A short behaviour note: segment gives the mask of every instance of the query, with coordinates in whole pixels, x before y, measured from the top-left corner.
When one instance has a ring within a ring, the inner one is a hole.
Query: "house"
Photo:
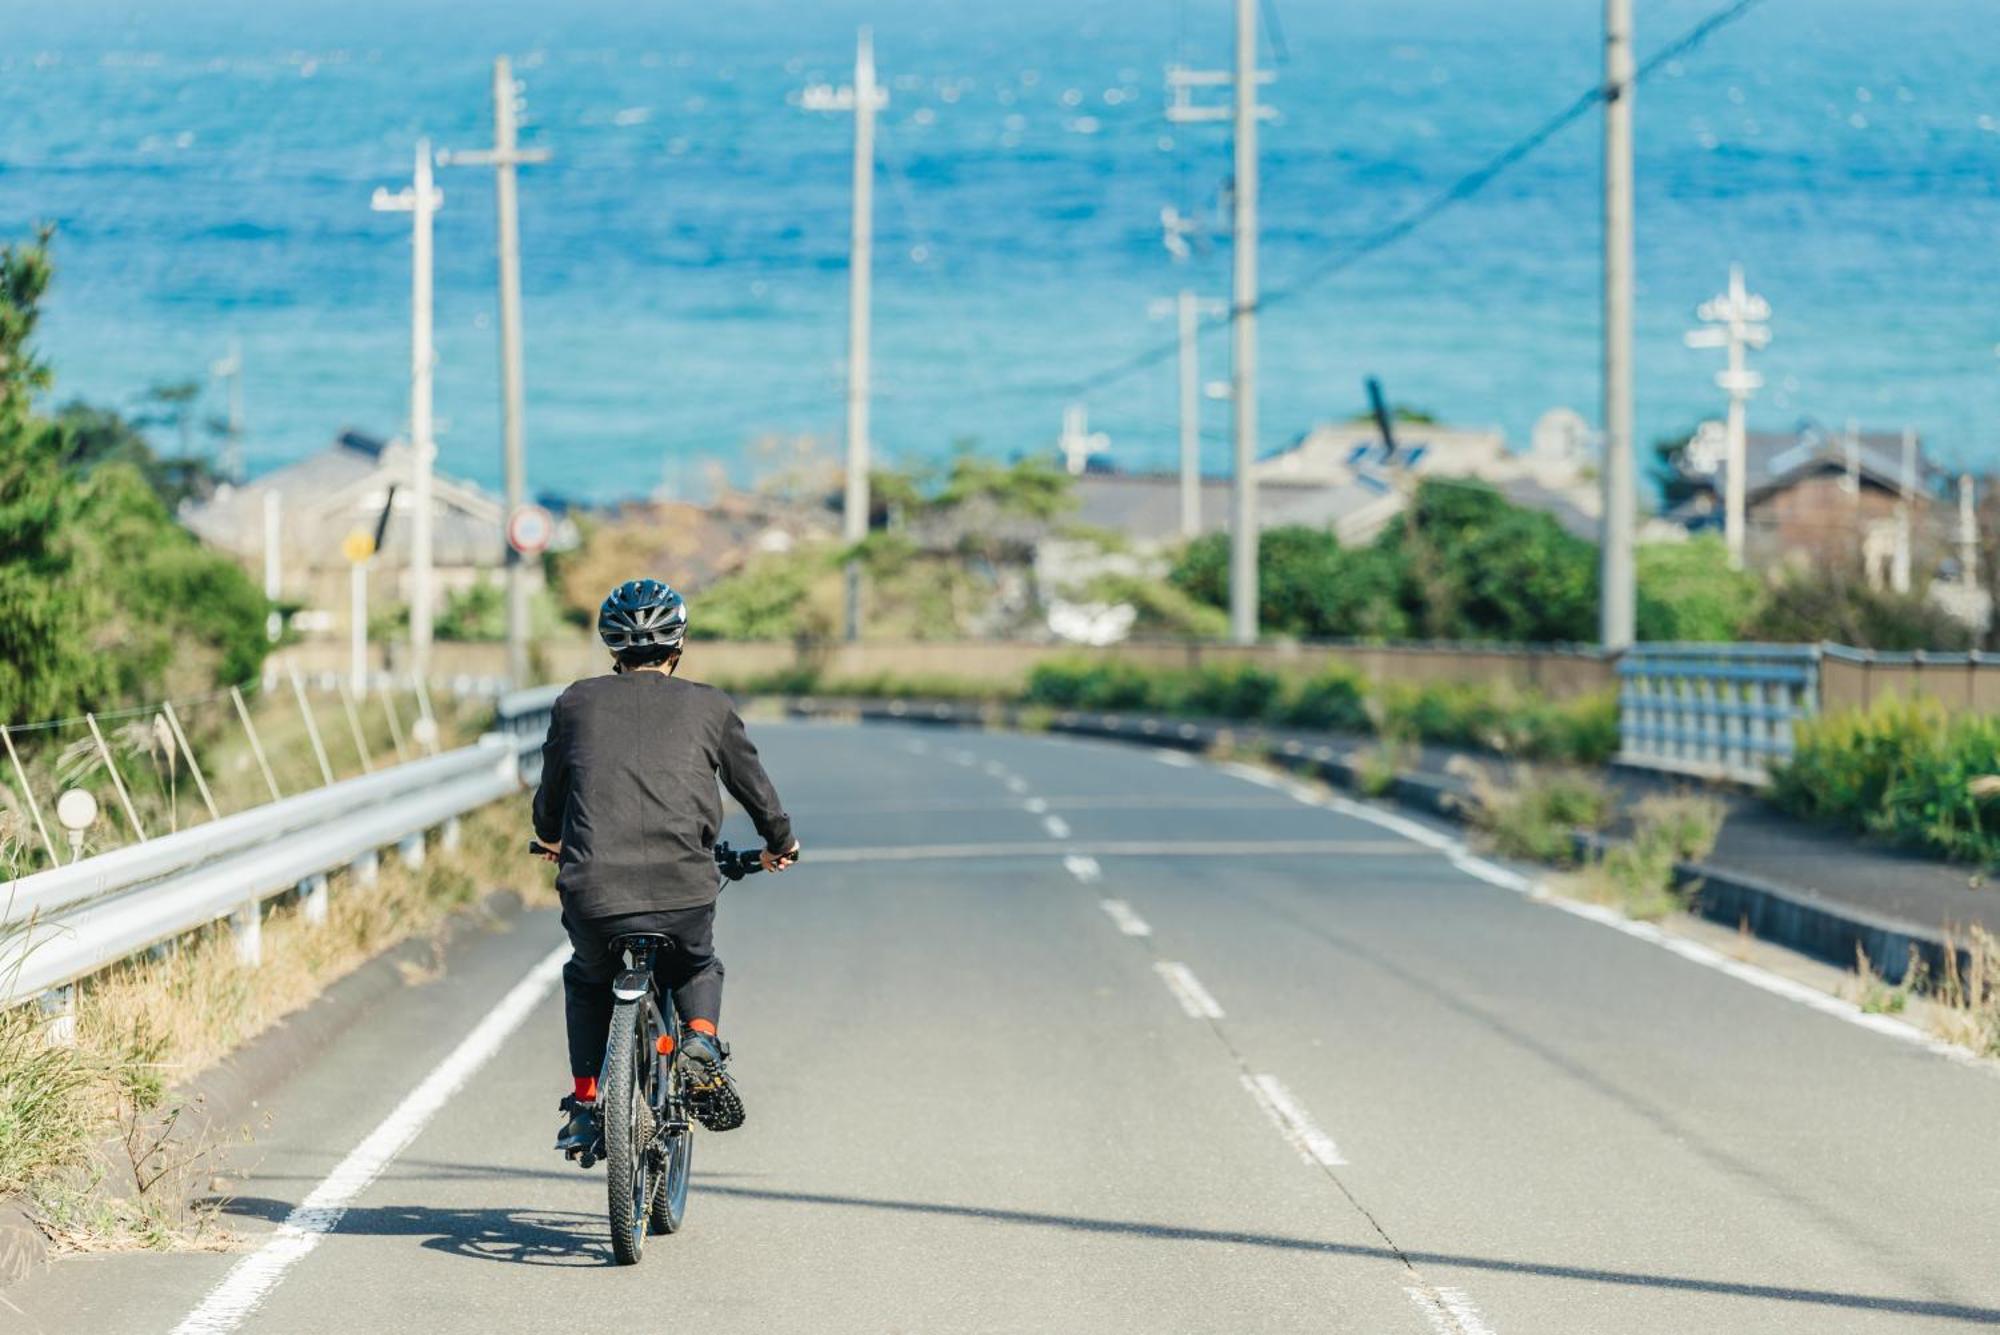
[[[233,553],[261,579],[265,568],[267,504],[275,505],[281,597],[302,604],[293,626],[304,634],[347,633],[350,569],[342,544],[352,532],[376,533],[386,504],[390,511],[370,574],[370,602],[380,611],[387,603],[408,603],[410,591],[409,546],[414,503],[411,451],[402,440],[384,440],[353,430],[343,430],[327,448],[241,485],[224,485],[208,499],[183,506],[181,521],[211,546]],[[470,483],[434,472],[432,483],[433,566],[439,607],[454,593],[501,574],[505,551],[502,501]],[[541,566],[528,564],[529,580],[540,582]]]
[[[1832,431],[1808,419],[1789,431],[1746,434],[1745,561],[1750,569],[1860,566],[1877,586],[1890,584],[1899,533],[1898,514],[1904,491],[1904,436],[1901,432]],[[1699,436],[1672,457],[1677,474],[1669,494],[1682,493],[1666,517],[1692,532],[1723,530],[1727,465],[1709,436]],[[1921,438],[1913,438],[1915,484],[1911,493],[1912,569],[1921,578],[1933,571],[1946,552],[1946,507],[1938,500],[1947,476],[1925,457]]]
[[[1373,420],[1323,425],[1256,462],[1259,528],[1299,525],[1331,529],[1347,547],[1371,543],[1405,507],[1412,483],[1427,478],[1459,478],[1487,483],[1517,504],[1544,511],[1580,537],[1596,541],[1602,507],[1588,427],[1578,415],[1558,408],[1538,421],[1528,452],[1511,452],[1501,431],[1407,422],[1394,424],[1395,450],[1388,450]],[[1179,479],[1173,475],[1087,471],[1074,482],[1077,523],[1117,532],[1137,542],[1164,543],[1180,537]],[[1204,477],[1200,485],[1200,533],[1225,531],[1229,524],[1231,485],[1226,478]]]

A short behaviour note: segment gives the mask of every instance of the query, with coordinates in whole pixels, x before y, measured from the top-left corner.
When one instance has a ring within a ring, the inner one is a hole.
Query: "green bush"
[[[1718,536],[1702,536],[1683,543],[1648,543],[1637,548],[1638,638],[1643,641],[1718,642],[1734,640],[1757,615],[1763,594],[1756,576],[1729,566],[1726,546]]]
[[[1282,706],[1282,721],[1296,726],[1349,732],[1368,731],[1371,725],[1363,682],[1359,675],[1349,670],[1335,667],[1306,679]]]
[[[1796,725],[1794,759],[1774,772],[1771,796],[1782,807],[1809,820],[1865,832],[1954,859],[1986,863],[2000,862],[2000,813],[1991,809],[1989,786],[1978,781],[2000,774],[2000,716],[1949,715],[1935,701],[1889,699],[1869,709],[1808,720]]]
[[[1175,706],[1165,690],[1166,680],[1137,666],[1111,661],[1076,660],[1038,665],[1031,674],[1025,695],[1025,702],[1059,707],[1104,710],[1171,709]]]
[[[1260,719],[1273,716],[1277,710],[1286,685],[1278,676],[1264,669],[1247,665],[1227,665],[1201,668],[1185,675],[1176,692],[1180,706],[1189,713],[1235,719]]]

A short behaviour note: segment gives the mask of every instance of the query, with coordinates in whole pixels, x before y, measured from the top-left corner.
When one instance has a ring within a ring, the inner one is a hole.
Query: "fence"
[[[234,935],[239,958],[254,964],[261,955],[261,920],[266,900],[297,893],[309,923],[325,920],[329,873],[344,867],[371,876],[382,848],[396,846],[411,866],[422,861],[426,831],[442,826],[449,836],[459,816],[520,789],[520,744],[515,733],[500,730],[457,750],[397,765],[21,878],[0,893],[0,1006],[42,997],[58,1015],[58,1033],[73,1001],[68,985],[147,948],[226,919]]]
[[[1626,652],[1619,660],[1621,763],[1692,776],[1762,785],[1768,781],[1770,768],[1792,756],[1794,723],[1818,710],[1821,650],[1814,646],[1690,644],[1642,644]]]

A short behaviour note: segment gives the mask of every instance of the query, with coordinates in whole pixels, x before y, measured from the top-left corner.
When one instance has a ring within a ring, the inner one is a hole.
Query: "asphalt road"
[[[688,1227],[630,1270],[611,1266],[602,1185],[548,1150],[565,1081],[558,992],[540,990],[559,929],[547,914],[455,950],[442,979],[397,993],[272,1099],[258,1143],[237,1153],[236,1253],[75,1258],[6,1294],[0,1329],[49,1332],[500,1330],[876,1331],[1849,1332],[2000,1324],[2000,1078],[1817,1011],[1608,927],[1534,903],[1397,831],[1217,768],[1114,745],[909,728],[763,724],[753,728],[809,847],[800,869],[728,890],[717,935],[730,972],[724,1018],[751,1116],[744,1130],[698,1139]],[[443,1066],[466,1077],[426,1118],[413,1114]]]

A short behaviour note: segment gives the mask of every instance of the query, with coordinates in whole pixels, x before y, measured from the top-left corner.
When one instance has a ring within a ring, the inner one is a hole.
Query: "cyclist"
[[[792,865],[800,851],[788,818],[731,701],[720,690],[676,677],[687,625],[685,600],[662,581],[637,578],[614,589],[599,609],[598,633],[614,659],[612,673],[574,682],[555,703],[532,812],[536,839],[559,868],[556,881],[573,953],[563,972],[568,1050],[575,1088],[560,1104],[568,1118],[556,1141],[560,1150],[590,1152],[601,1136],[597,1086],[613,1004],[610,987],[621,964],[608,947],[616,936],[640,932],[664,934],[671,944],[656,955],[655,977],[672,995],[686,1031],[678,1057],[690,1088],[689,1109],[710,1130],[731,1130],[743,1122],[743,1105],[725,1066],[730,1050],[717,1033],[724,970],[713,950],[712,930],[719,880],[711,849],[722,821],[716,778],[751,817],[763,842],[762,869],[776,873]]]

